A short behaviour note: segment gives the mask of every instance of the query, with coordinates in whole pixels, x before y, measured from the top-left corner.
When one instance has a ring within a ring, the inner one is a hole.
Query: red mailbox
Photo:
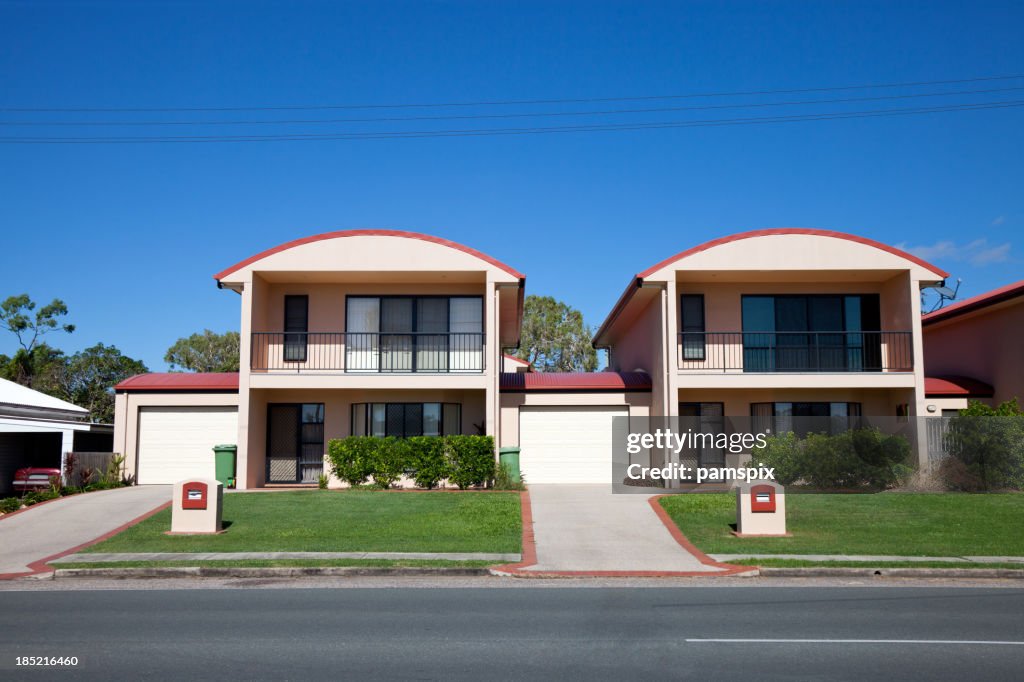
[[[769,485],[755,485],[750,488],[750,504],[752,513],[772,513],[776,512],[776,502],[775,489]]]
[[[191,481],[182,485],[182,493],[181,508],[186,510],[190,509],[197,510],[203,510],[207,509],[208,501],[208,484],[198,481]]]

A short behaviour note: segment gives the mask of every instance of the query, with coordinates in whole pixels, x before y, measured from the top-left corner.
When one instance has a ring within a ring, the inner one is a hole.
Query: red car
[[[60,469],[54,468],[29,467],[16,470],[12,485],[15,491],[19,492],[23,492],[31,490],[47,490],[50,486],[51,479],[55,477],[60,480],[61,474]]]

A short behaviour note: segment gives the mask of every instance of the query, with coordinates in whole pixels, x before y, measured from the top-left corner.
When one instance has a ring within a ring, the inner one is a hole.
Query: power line
[[[920,81],[805,88],[657,95],[586,98],[501,100],[435,103],[301,105],[222,107],[140,107],[126,108],[106,107],[102,108],[80,107],[0,107],[1,112],[38,113],[157,113],[255,111],[319,110],[431,108],[534,105],[541,104],[569,104],[638,101],[765,95],[792,94],[925,86],[1000,81],[1024,78],[1024,75],[1008,75],[946,80]]]
[[[897,109],[888,109],[781,116],[617,124],[599,124],[568,126],[439,130],[435,131],[404,131],[355,133],[255,135],[226,136],[222,135],[196,136],[85,137],[0,137],[0,144],[87,144],[250,142],[403,139],[442,137],[470,137],[637,130],[701,127],[719,127],[743,125],[919,115],[937,113],[1015,108],[1024,106],[1024,99],[1011,101]]]
[[[648,113],[797,106],[897,100],[999,93],[1024,90],[1024,86],[999,88],[863,97],[809,100],[791,100],[779,102],[768,102],[671,107],[599,110],[593,111],[544,112],[431,116],[320,119],[231,120],[209,121],[0,121],[0,126],[35,127],[117,127],[254,125],[280,125],[391,122],[415,121],[480,120],[528,118],[595,116]]]

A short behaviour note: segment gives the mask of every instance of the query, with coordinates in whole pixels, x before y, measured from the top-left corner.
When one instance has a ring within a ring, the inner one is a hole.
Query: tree
[[[0,377],[46,392],[51,385],[52,373],[62,359],[62,352],[43,343],[43,337],[53,331],[74,332],[74,325],[61,323],[59,319],[68,314],[67,305],[61,300],[56,298],[49,304],[36,311],[37,305],[26,293],[9,297],[0,303],[0,327],[14,334],[20,347],[12,357],[0,354]]]
[[[543,297],[530,295],[526,298],[521,336],[521,344],[516,356],[529,362],[537,371],[594,371],[597,367],[597,354],[592,345],[592,331],[584,322],[582,314],[577,310],[549,296]]]
[[[196,333],[186,338],[180,338],[168,349],[164,359],[169,364],[172,371],[215,372],[231,372],[238,371],[240,362],[240,336],[238,332],[229,331],[219,335],[206,328],[202,333]]]
[[[30,314],[38,305],[26,294],[7,297],[0,305],[0,324],[6,329],[16,335],[22,348],[30,353],[45,334],[58,330],[70,333],[74,331],[74,324],[60,324],[58,318],[68,315],[67,305],[59,299],[55,299],[49,304],[39,309],[34,316]]]
[[[126,378],[149,371],[144,363],[126,356],[114,346],[108,346],[100,343],[66,358],[57,374],[56,383],[57,391],[52,394],[89,410],[93,422],[112,423],[114,416],[114,399],[113,386]]]

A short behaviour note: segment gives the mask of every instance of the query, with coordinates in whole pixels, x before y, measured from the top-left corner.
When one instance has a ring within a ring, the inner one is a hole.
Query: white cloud
[[[974,266],[981,266],[998,262],[1008,261],[1011,243],[992,244],[985,238],[980,238],[964,244],[959,244],[950,240],[941,240],[930,245],[909,246],[903,243],[897,246],[925,260],[961,262],[966,262]]]
[[[991,224],[994,226],[996,226],[1000,225],[1004,223],[1006,219],[1004,215],[999,215],[1001,216],[998,216],[994,219],[993,220]]]

